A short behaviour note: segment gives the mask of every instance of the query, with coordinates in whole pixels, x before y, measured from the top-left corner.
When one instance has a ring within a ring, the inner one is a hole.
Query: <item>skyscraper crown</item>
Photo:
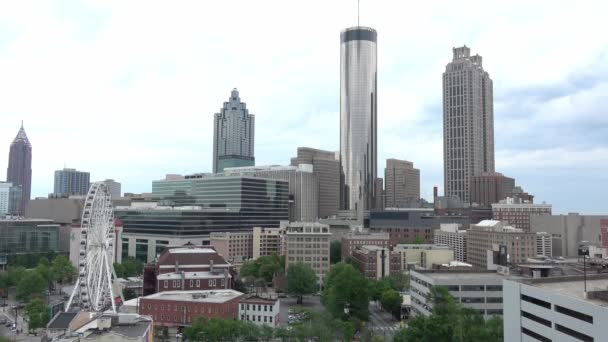
[[[20,130],[19,130],[17,135],[13,141],[12,144],[21,143],[23,143],[29,146],[31,146],[31,145],[25,131],[22,123]]]

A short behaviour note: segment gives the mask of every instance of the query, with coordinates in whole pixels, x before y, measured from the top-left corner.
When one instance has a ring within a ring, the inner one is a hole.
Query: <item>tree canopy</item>
[[[77,269],[73,266],[68,258],[62,255],[58,255],[53,261],[51,265],[52,272],[54,273],[54,279],[60,283],[72,281],[75,277],[77,273]]]
[[[388,289],[382,293],[380,300],[383,308],[391,313],[395,318],[400,319],[401,307],[402,302],[403,298],[399,293],[393,289]]]
[[[284,273],[285,269],[285,258],[276,254],[273,254],[269,256],[262,256],[254,260],[247,261],[241,266],[240,273],[240,277],[251,277],[257,279],[263,279],[266,283],[270,283],[275,275]]]
[[[43,301],[39,299],[34,299],[25,307],[25,311],[28,318],[28,330],[32,331],[38,328],[41,328],[46,326],[50,319],[50,312],[49,308],[45,305]]]
[[[296,263],[296,264],[289,266],[287,273],[287,293],[297,296],[297,304],[302,304],[303,296],[315,293],[317,289],[317,278],[315,273],[309,265],[302,263]]]
[[[41,298],[43,294],[47,288],[47,281],[39,273],[34,270],[31,270],[26,272],[17,284],[17,291],[16,295],[18,299],[22,301],[27,302],[32,298],[36,297]]]
[[[367,281],[359,271],[350,264],[338,263],[331,268],[330,272],[326,275],[322,301],[326,308],[333,317],[338,318],[345,318],[354,317],[362,321],[367,321],[369,316],[369,290]],[[346,308],[348,308],[348,313],[344,313]]]
[[[394,336],[393,341],[398,342],[421,341],[444,341],[448,342],[483,341],[503,341],[503,336],[502,317],[496,316],[486,322],[481,314],[471,309],[465,308],[450,295],[446,288],[442,287],[432,287],[430,296],[433,306],[433,310],[430,316],[419,315],[409,320],[408,327],[401,330]]]
[[[116,273],[117,277],[122,278],[132,277],[142,275],[144,266],[141,261],[135,258],[131,257],[127,257],[122,259],[122,263],[114,263],[114,269]]]

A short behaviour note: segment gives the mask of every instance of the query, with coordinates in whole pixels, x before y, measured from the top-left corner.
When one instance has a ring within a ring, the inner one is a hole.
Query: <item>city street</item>
[[[370,313],[370,320],[366,328],[376,335],[388,338],[392,337],[397,331],[401,329],[399,322],[395,321],[392,317],[390,313],[381,310],[380,305],[373,301],[370,301],[369,309]]]

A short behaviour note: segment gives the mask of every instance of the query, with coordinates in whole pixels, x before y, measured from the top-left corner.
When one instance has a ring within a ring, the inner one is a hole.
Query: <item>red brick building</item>
[[[233,265],[225,260],[213,247],[209,246],[184,245],[184,246],[166,248],[160,255],[157,261],[147,264],[144,269],[144,295],[149,295],[159,291],[159,287],[158,276],[162,274],[173,273],[177,274],[202,272],[197,276],[199,281],[204,282],[200,275],[205,274],[213,275],[210,279],[217,279],[222,278],[226,279],[225,272],[230,274],[228,288],[233,288],[232,280],[234,275]],[[211,288],[221,288],[217,284]],[[196,278],[192,278],[196,284]],[[189,285],[189,278],[186,285]],[[220,278],[216,274],[222,275]],[[222,283],[218,279],[217,283]],[[175,288],[179,287],[176,284]]]
[[[373,245],[386,248],[390,246],[390,238],[389,233],[379,232],[377,233],[350,233],[342,238],[341,245],[341,255],[342,261],[345,261],[348,257],[352,256],[353,251],[357,248],[366,245]]]
[[[233,290],[217,290],[215,291],[170,291],[157,293],[140,299],[138,306],[138,313],[142,315],[147,315],[153,317],[155,326],[162,326],[171,328],[191,325],[196,317],[231,319],[237,319],[239,311],[239,303],[244,297],[243,293]]]
[[[387,248],[383,248],[378,246],[363,246],[354,250],[352,256],[353,265],[359,269],[368,280],[377,280],[395,273],[399,273],[401,270],[401,262],[400,253],[392,252]]]
[[[210,290],[227,289],[231,289],[232,280],[232,276],[227,269],[223,269],[223,272],[201,272],[179,272],[165,273],[157,275],[157,292],[172,291]]]

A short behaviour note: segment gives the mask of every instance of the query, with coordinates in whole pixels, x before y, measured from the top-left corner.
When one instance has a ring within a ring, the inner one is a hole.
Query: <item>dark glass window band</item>
[[[377,42],[377,31],[372,31],[368,29],[356,29],[354,30],[349,30],[341,33],[341,42],[344,43],[355,40],[365,40],[375,42]]]

